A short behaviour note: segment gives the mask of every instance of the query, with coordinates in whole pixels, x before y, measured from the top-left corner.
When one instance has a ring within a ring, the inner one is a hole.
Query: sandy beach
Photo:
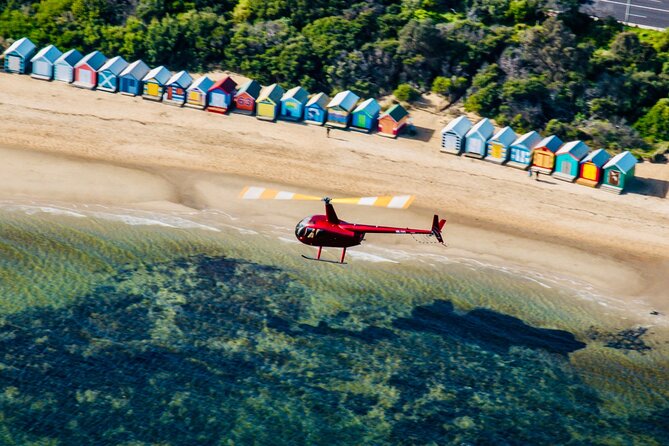
[[[665,314],[652,320],[669,322],[669,199],[669,165],[643,163],[637,166],[638,182],[629,192],[620,196],[548,178],[538,182],[529,179],[524,171],[439,152],[439,131],[452,116],[415,111],[414,122],[420,131],[416,137],[395,140],[347,131],[333,131],[329,139],[322,128],[286,122],[269,123],[244,115],[221,116],[193,109],[181,109],[128,96],[76,89],[68,85],[1,73],[0,86],[0,200],[107,204],[180,211],[191,209],[218,209],[244,217],[249,225],[270,215],[282,224],[291,225],[305,215],[321,212],[320,205],[312,203],[251,205],[236,198],[242,186],[252,184],[323,195],[354,196],[413,194],[417,197],[410,211],[346,207],[338,211],[346,219],[365,223],[427,226],[434,211],[447,218],[447,252],[576,277],[628,302],[631,308],[653,309]],[[391,238],[374,238],[374,243],[411,244]]]

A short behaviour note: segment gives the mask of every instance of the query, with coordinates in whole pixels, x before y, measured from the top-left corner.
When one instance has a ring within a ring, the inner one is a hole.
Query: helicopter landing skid
[[[344,265],[348,263],[346,262],[342,262],[334,260],[320,259],[315,257],[305,256],[307,255],[302,255],[303,258],[310,260],[321,262],[337,264],[342,264]]]

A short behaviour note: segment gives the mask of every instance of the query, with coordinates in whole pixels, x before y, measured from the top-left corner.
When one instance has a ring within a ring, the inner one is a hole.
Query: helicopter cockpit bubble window
[[[306,217],[308,218],[305,218],[297,224],[295,232],[298,237],[300,237],[305,236],[307,232],[305,228],[310,222],[310,217]]]

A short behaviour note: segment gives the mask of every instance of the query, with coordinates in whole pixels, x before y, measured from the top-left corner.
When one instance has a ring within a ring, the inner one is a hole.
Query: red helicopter
[[[261,187],[247,187],[240,193],[240,198],[245,199],[307,200],[325,201],[325,215],[315,215],[305,218],[298,223],[295,229],[295,234],[298,240],[305,244],[318,247],[317,258],[302,256],[308,259],[321,261],[322,247],[334,247],[343,248],[339,263],[344,263],[347,248],[360,245],[367,233],[406,234],[421,234],[434,237],[438,242],[444,244],[441,232],[446,222],[445,218],[440,221],[438,215],[434,215],[431,229],[418,229],[348,223],[339,219],[334,209],[333,203],[352,204],[406,209],[414,199],[409,195],[334,199],[327,197],[319,197],[274,190]]]

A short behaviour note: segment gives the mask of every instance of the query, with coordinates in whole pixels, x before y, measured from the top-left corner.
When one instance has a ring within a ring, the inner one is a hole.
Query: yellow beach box
[[[283,88],[277,84],[273,84],[263,88],[256,102],[256,117],[259,119],[268,120],[272,121],[276,119],[279,113],[279,108],[284,92]]]

